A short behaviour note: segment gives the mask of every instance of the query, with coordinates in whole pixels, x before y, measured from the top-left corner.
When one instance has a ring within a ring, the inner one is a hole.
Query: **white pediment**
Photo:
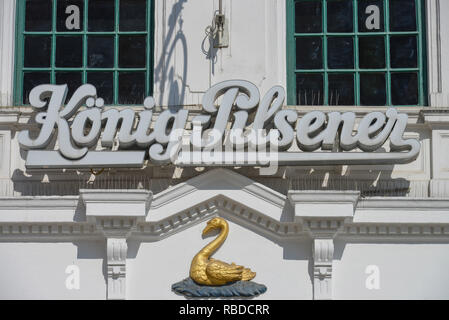
[[[191,179],[185,182],[170,188],[158,194],[154,195],[150,210],[147,216],[147,222],[157,221],[186,210],[197,206],[202,203],[219,198],[226,198],[235,203],[242,205],[248,209],[265,215],[272,219],[280,221],[281,216],[287,197],[265,186],[232,171],[224,169],[216,169]]]
[[[224,169],[215,169],[154,195],[151,206],[146,218],[145,231],[159,238],[166,237],[209,219],[214,216],[219,215],[253,230],[264,233],[271,238],[281,238],[287,236],[299,236],[301,227],[292,224],[293,216],[288,224],[284,218],[286,209],[287,197],[263,185],[232,171]]]

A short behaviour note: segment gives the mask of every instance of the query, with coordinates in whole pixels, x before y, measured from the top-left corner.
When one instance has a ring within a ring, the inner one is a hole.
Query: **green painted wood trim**
[[[57,71],[63,71],[80,72],[82,75],[82,82],[87,83],[87,72],[113,72],[114,92],[114,105],[118,105],[118,84],[119,72],[146,72],[145,91],[147,97],[153,94],[154,74],[154,0],[147,0],[147,26],[145,31],[128,31],[124,32],[119,30],[120,5],[120,0],[114,0],[116,5],[115,16],[115,28],[113,32],[88,32],[88,6],[89,0],[84,0],[83,21],[83,30],[76,32],[71,31],[67,32],[61,32],[56,30],[57,9],[57,1],[53,0],[52,13],[52,30],[43,32],[31,32],[25,31],[26,0],[21,1],[17,1],[15,60],[14,83],[14,105],[23,105],[23,78],[24,72],[36,71],[37,72],[50,72],[51,76],[51,83],[55,83],[55,75]],[[146,57],[146,64],[145,68],[121,68],[118,66],[119,50],[119,35],[145,35],[147,48]],[[24,41],[25,37],[30,35],[44,35],[51,36],[52,45],[50,58],[51,62],[50,67],[46,68],[28,68],[24,67]],[[89,68],[87,55],[88,45],[87,39],[89,35],[114,35],[114,48],[115,52],[113,68]],[[83,49],[82,66],[78,68],[64,68],[56,67],[56,37],[63,35],[76,35],[82,37],[83,41]]]
[[[384,32],[378,32],[360,33],[358,30],[358,0],[353,0],[353,24],[354,28],[353,32],[347,33],[327,33],[327,0],[286,0],[287,42],[287,103],[291,105],[297,104],[296,91],[296,74],[305,73],[318,73],[323,74],[324,80],[324,94],[325,98],[324,105],[328,105],[329,101],[329,84],[328,77],[330,73],[353,73],[355,78],[354,83],[355,93],[354,100],[356,105],[360,105],[360,73],[383,72],[386,76],[386,85],[387,101],[386,105],[391,106],[392,102],[391,75],[394,73],[407,72],[418,72],[418,106],[423,106],[428,105],[426,35],[425,16],[426,18],[425,0],[415,0],[415,4],[417,21],[417,30],[408,32],[394,32],[390,31],[389,22],[390,24],[389,4],[390,0],[384,0]],[[390,37],[393,35],[416,35],[418,48],[418,68],[392,68],[390,61]],[[352,36],[354,40],[354,56],[355,60],[353,69],[329,69],[327,66],[327,40],[330,36],[334,37],[347,36]],[[296,44],[295,39],[299,37],[311,37],[313,36],[322,38],[322,45],[323,69],[301,70],[296,69]],[[359,39],[366,36],[384,36],[385,48],[386,68],[382,69],[361,69],[359,66],[359,57],[358,53]],[[322,5],[322,32],[316,33],[295,33],[295,3],[300,1],[321,1]]]

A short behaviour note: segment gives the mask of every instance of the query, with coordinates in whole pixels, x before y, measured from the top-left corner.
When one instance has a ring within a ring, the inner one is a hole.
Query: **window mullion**
[[[119,30],[119,0],[115,0],[115,40],[114,45],[115,43],[114,54],[114,85],[113,83],[114,91],[114,95],[113,101],[114,99],[114,104],[118,105],[118,93],[119,89],[118,76],[118,71],[119,47],[119,34],[118,36]]]
[[[387,71],[386,75],[387,97],[386,105],[391,107],[392,103],[391,90],[391,68],[390,45],[390,16],[389,7],[390,9],[389,2],[391,0],[386,0],[385,2],[384,15],[386,36],[384,41],[386,42],[385,45],[386,55],[385,53],[386,61],[386,65]]]
[[[52,41],[51,48],[51,60],[50,65],[51,63],[51,69],[50,80],[52,84],[56,84],[55,77],[55,70],[56,64],[55,66],[56,46],[56,36],[55,34],[56,30],[57,4],[57,0],[53,0],[52,13],[52,38],[51,43]]]
[[[354,104],[356,105],[360,105],[360,84],[359,61],[359,39],[358,16],[358,4],[357,0],[353,0],[353,8],[354,12],[353,16],[354,18],[353,22],[354,28],[354,58],[355,72],[353,76],[354,86]]]
[[[17,13],[18,11],[17,22],[18,30],[16,30],[17,34],[16,45],[16,58],[14,90],[14,100],[15,104],[23,105],[25,101],[23,95],[23,86],[24,74],[23,70],[24,66],[25,48],[25,38],[24,34],[25,30],[25,23],[26,5],[25,1],[19,1],[17,4]]]
[[[86,72],[87,66],[87,62],[88,58],[87,53],[88,52],[87,43],[88,19],[88,0],[84,0],[84,11],[83,22],[84,26],[83,33],[83,47],[84,45],[83,54],[83,65],[82,78],[82,82],[83,84],[87,83],[87,70]]]
[[[150,46],[150,27],[151,23],[150,22],[151,16],[150,12],[151,4],[150,6],[151,0],[148,0],[146,9],[147,9],[146,29],[147,33],[146,38],[146,49],[147,47],[146,54],[146,61],[145,82],[146,80],[145,87],[145,96],[148,96],[150,91],[150,79],[149,79],[151,72],[149,71],[150,69],[150,52],[152,48]]]
[[[328,60],[327,55],[328,57],[327,46],[327,0],[322,0],[323,16],[323,33],[322,40],[323,46],[322,44],[323,50],[323,67],[324,71],[323,78],[324,76],[323,82],[324,90],[323,101],[323,105],[329,105],[328,98],[329,94],[328,81]]]

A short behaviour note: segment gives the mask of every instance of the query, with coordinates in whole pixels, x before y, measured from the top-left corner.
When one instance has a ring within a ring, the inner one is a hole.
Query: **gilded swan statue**
[[[251,281],[256,275],[256,273],[247,268],[237,265],[234,263],[230,264],[210,258],[213,253],[223,244],[226,239],[229,232],[229,225],[224,219],[216,217],[209,221],[203,232],[203,236],[214,230],[221,230],[219,236],[207,245],[193,258],[190,269],[190,276],[197,284],[209,286],[220,286],[239,281]]]

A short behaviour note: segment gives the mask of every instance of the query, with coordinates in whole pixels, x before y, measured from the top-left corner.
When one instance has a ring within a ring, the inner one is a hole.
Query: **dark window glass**
[[[119,104],[142,104],[144,100],[145,96],[145,73],[127,73],[123,72],[119,74]]]
[[[297,69],[320,69],[323,67],[322,48],[322,39],[319,37],[306,37],[302,38],[296,38],[296,61]]]
[[[418,100],[419,93],[418,92],[418,80],[417,73],[392,73],[391,77],[392,89],[392,105],[417,105],[419,101]]]
[[[120,31],[146,31],[146,0],[120,0]]]
[[[88,36],[88,67],[97,68],[110,68],[114,67],[114,36]]]
[[[361,105],[376,106],[382,106],[386,105],[386,81],[384,73],[373,73],[375,74],[367,73],[362,73],[360,76],[360,97]]]
[[[114,31],[115,27],[115,1],[107,0],[90,0],[88,7],[88,31]]]
[[[359,64],[360,68],[365,69],[377,69],[386,67],[385,58],[385,42],[384,37],[361,37],[359,40]]]
[[[113,81],[113,72],[87,72],[87,83],[91,84],[96,87],[97,91],[97,96],[103,98],[106,104],[114,104],[113,97],[114,90]]]
[[[25,27],[25,31],[51,31],[52,27],[52,0],[26,0]],[[2,0],[7,1],[9,0]],[[20,0],[18,1],[24,1]]]
[[[354,68],[354,49],[353,41],[352,37],[329,37],[328,40],[328,67],[331,69],[350,69]]]
[[[58,0],[57,5],[57,22],[56,26],[58,31],[67,31],[74,32],[83,30],[83,25],[84,17],[83,13],[84,7],[84,0]],[[70,6],[76,6],[79,10],[79,15],[77,15],[76,8]]]
[[[323,74],[298,74],[296,78],[297,98],[297,105],[322,105],[324,99],[323,92],[324,94],[323,85]]]
[[[68,86],[68,92],[67,99],[71,99],[70,98],[76,90],[76,89],[82,85],[82,73],[80,72],[56,72],[55,76],[56,80],[56,84],[67,84]]]
[[[25,36],[24,65],[26,67],[50,67],[51,55],[51,37],[47,36]]]
[[[83,42],[81,36],[59,36],[56,40],[56,67],[82,67],[83,47]]]
[[[360,32],[384,32],[384,13],[383,0],[358,0],[358,23]],[[375,7],[367,8],[371,6],[376,6],[379,10],[379,23],[377,26],[375,19],[373,19],[377,13]],[[376,29],[378,25],[379,29]]]
[[[391,68],[417,68],[417,40],[416,36],[392,36],[390,39],[390,46]]]
[[[329,105],[348,105],[352,106],[355,105],[354,98],[354,75],[351,73],[347,74],[329,74],[328,78],[329,88],[329,93],[328,91],[329,99]]]
[[[321,1],[300,1],[295,3],[295,33],[318,33],[322,32],[322,6]]]
[[[142,68],[146,66],[146,36],[120,36],[119,43],[119,68]]]
[[[329,0],[327,4],[327,26],[328,32],[353,32],[353,0]]]
[[[416,15],[415,0],[390,0],[390,27],[391,31],[417,31]]]
[[[50,82],[50,73],[44,72],[29,72],[31,73],[26,73],[24,74],[23,85],[23,103],[25,104],[29,104],[29,94],[30,92],[35,86],[43,84],[49,84]]]

